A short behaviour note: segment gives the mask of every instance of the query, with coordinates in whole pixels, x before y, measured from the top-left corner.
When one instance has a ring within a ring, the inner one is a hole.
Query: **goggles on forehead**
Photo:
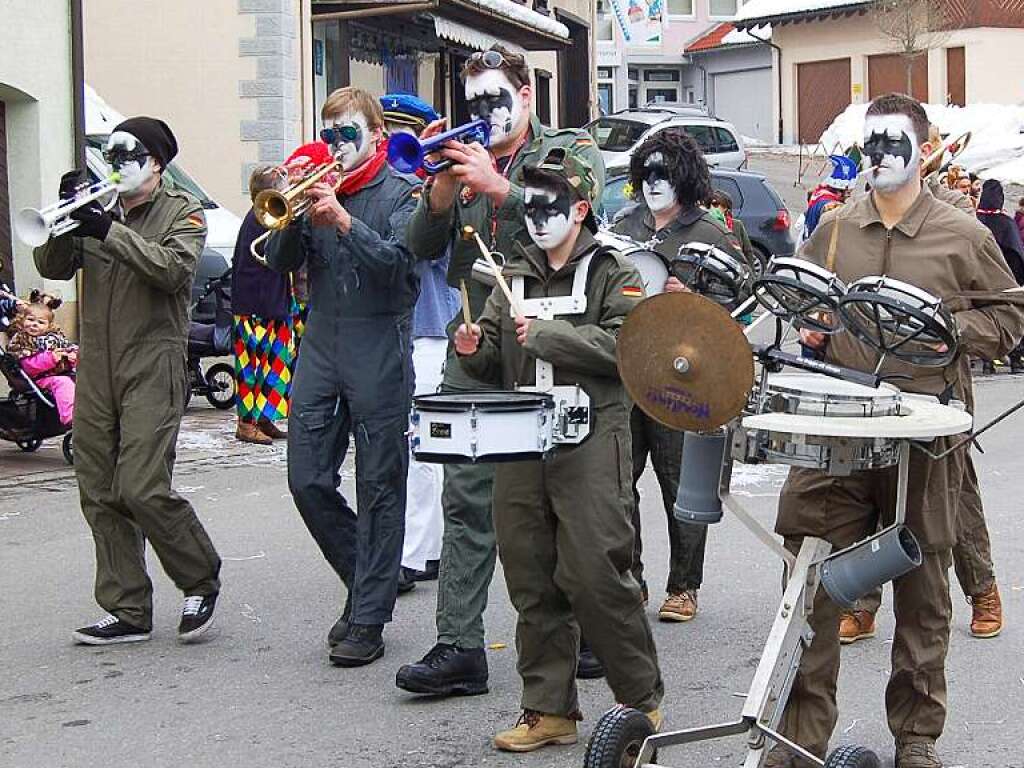
[[[332,144],[350,142],[354,142],[359,138],[360,130],[356,125],[343,125],[323,128],[320,133],[321,140],[328,144]]]
[[[102,156],[108,164],[115,167],[119,167],[129,162],[136,161],[141,165],[150,155],[145,149],[140,146],[130,150],[123,147],[116,146],[102,151]]]
[[[498,69],[506,65],[506,59],[499,51],[491,50],[479,51],[472,54],[469,58],[470,62],[481,63],[485,68],[492,69]]]

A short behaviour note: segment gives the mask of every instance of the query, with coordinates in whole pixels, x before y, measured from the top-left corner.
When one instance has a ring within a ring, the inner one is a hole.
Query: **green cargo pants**
[[[92,530],[96,554],[95,598],[101,607],[116,617],[148,631],[152,625],[152,585],[145,568],[145,541],[149,540],[167,574],[185,595],[205,595],[219,592],[220,559],[190,503],[175,492],[171,487],[177,437],[185,405],[186,372],[183,351],[177,347],[139,344],[112,369],[103,355],[83,354],[80,358],[74,418],[75,440],[75,467],[83,513]]]
[[[496,466],[494,495],[495,530],[509,595],[518,615],[517,632],[518,669],[523,682],[522,708],[567,717],[579,711],[575,677],[581,628],[606,670],[608,682],[618,702],[647,712],[658,708],[664,692],[654,642],[644,611],[640,586],[632,575],[633,530],[630,520],[632,501],[629,432],[623,417],[621,430],[593,434],[580,446],[559,448],[547,461],[513,462]]]

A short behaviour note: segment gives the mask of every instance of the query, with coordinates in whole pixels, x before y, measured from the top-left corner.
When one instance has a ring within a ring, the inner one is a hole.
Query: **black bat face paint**
[[[667,168],[662,153],[654,152],[644,161],[644,175],[642,185],[642,190],[646,203],[652,212],[657,213],[670,208],[678,203],[675,190],[670,182]]]
[[[653,186],[659,181],[669,181],[669,176],[667,168],[660,152],[654,152],[644,161],[644,172],[643,181]]]
[[[481,73],[468,77],[465,84],[465,94],[470,115],[475,120],[481,119],[490,123],[491,127],[490,141],[492,145],[499,144],[513,133],[522,112],[522,105],[516,97],[516,89],[506,75],[499,70],[489,69]]]
[[[864,152],[874,172],[871,183],[874,188],[884,192],[897,189],[909,182],[917,172],[917,167],[920,156],[918,141],[910,119],[904,115],[872,115],[865,119],[864,136]]]
[[[572,218],[571,214],[572,202],[567,195],[547,189],[528,187],[524,193],[527,231],[531,238],[540,248],[547,251],[561,244],[570,233],[572,226]]]

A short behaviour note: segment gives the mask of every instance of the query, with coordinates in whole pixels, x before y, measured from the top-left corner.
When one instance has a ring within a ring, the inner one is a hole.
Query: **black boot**
[[[385,647],[382,637],[383,625],[372,625],[350,624],[345,638],[332,649],[329,656],[330,662],[336,666],[353,667],[367,665],[378,659],[383,655]]]
[[[328,645],[332,649],[340,643],[348,633],[349,621],[351,610],[351,596],[349,595],[346,599],[342,614],[332,627],[329,632],[327,639]]]
[[[413,590],[416,586],[415,571],[405,567],[401,567],[399,572],[398,583],[398,594],[404,594]]]
[[[581,638],[580,649],[578,660],[578,665],[576,675],[577,679],[597,679],[605,676],[605,670],[603,665],[584,638]]]
[[[424,581],[437,580],[439,576],[439,560],[427,560],[424,570],[420,570],[414,571],[414,577],[416,581]]]
[[[475,695],[488,693],[488,670],[485,652],[482,648],[474,649],[462,649],[450,644],[438,643],[419,662],[402,666],[396,676],[396,686],[409,692],[442,696],[457,695]]]

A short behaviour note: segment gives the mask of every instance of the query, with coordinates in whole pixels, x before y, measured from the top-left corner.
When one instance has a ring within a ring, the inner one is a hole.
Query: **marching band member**
[[[982,225],[936,199],[921,182],[921,158],[930,152],[927,116],[919,103],[907,96],[891,94],[874,99],[866,112],[864,150],[870,169],[871,193],[827,214],[800,254],[823,266],[833,260],[837,276],[846,283],[868,275],[889,275],[947,299],[967,290],[997,292],[1016,286],[993,238]],[[942,768],[934,746],[942,732],[946,713],[945,661],[949,638],[951,610],[948,573],[957,532],[957,502],[964,473],[964,452],[957,451],[938,461],[918,452],[911,452],[906,523],[922,546],[923,564],[893,582],[896,625],[892,651],[892,669],[885,696],[889,728],[895,738],[896,768]],[[805,535],[825,538],[837,551],[873,534],[879,522],[893,521],[897,467],[857,472],[848,477],[828,477],[823,471],[792,468],[782,493],[776,527],[791,551],[797,551]],[[782,734],[823,758],[837,719],[836,688],[840,658],[838,606],[819,587],[810,621],[814,639],[804,652],[780,728]],[[1012,305],[995,303],[978,306],[953,298],[963,351],[988,358],[1006,353],[1024,333],[1024,312]],[[921,368],[889,358],[879,373],[909,377],[899,385],[910,392],[965,399],[967,354],[943,368]],[[825,335],[802,330],[803,343],[825,350],[827,361],[862,370],[875,370],[879,355],[848,332],[833,335],[825,348]],[[778,745],[768,755],[766,767],[804,766]],[[938,438],[933,449],[942,452],[951,439]]]
[[[496,286],[477,324],[459,326],[453,340],[462,366],[478,380],[500,380],[505,389],[534,384],[537,358],[554,364],[554,384],[582,386],[595,412],[590,435],[579,445],[557,447],[547,460],[513,462],[497,465],[494,488],[494,516],[498,547],[511,600],[518,613],[516,644],[523,689],[521,722],[494,738],[496,748],[523,753],[548,745],[574,744],[580,712],[575,682],[580,626],[607,671],[607,678],[618,702],[647,713],[656,729],[661,726],[660,704],[664,691],[652,635],[644,612],[640,585],[631,575],[633,533],[626,510],[629,493],[629,402],[617,370],[615,348],[617,334],[628,312],[644,297],[639,274],[628,260],[599,247],[592,234],[598,231],[592,209],[599,191],[593,168],[576,148],[555,148],[539,166],[527,165],[522,172],[526,227],[533,245],[516,244],[503,271],[507,278],[522,280],[525,299],[573,295],[576,270],[587,269],[585,312],[548,319],[511,316],[509,299]]]
[[[165,182],[161,176],[178,149],[174,135],[163,120],[136,116],[114,127],[103,154],[118,175],[118,204],[108,213],[96,201],[71,213],[79,226],[34,250],[39,274],[53,280],[70,280],[81,269],[88,301],[84,303],[75,407],[75,467],[83,513],[91,528],[96,550],[95,599],[110,615],[73,633],[75,642],[94,645],[148,641],[152,625],[152,585],[145,568],[145,542],[149,540],[168,575],[186,596],[177,635],[182,642],[194,641],[210,628],[218,594],[221,561],[191,504],[171,488],[176,441],[187,398],[186,345],[191,287],[207,232],[202,206],[189,195]],[[84,174],[76,169],[61,178],[60,197],[70,197]]]
[[[305,525],[348,591],[342,616],[329,631],[330,662],[343,667],[369,664],[384,654],[383,626],[392,619],[403,543],[408,449],[406,435],[411,393],[410,323],[417,292],[414,259],[405,244],[406,223],[415,205],[417,180],[391,170],[381,143],[383,118],[379,102],[367,92],[351,87],[334,91],[322,107],[323,133],[343,167],[340,189],[322,181],[307,192],[315,201],[307,213],[268,240],[265,253],[270,268],[289,273],[306,264],[311,293],[310,312],[293,382],[288,437],[288,484]],[[358,517],[339,491],[339,471],[348,450],[350,432],[356,438],[356,489]]]
[[[613,231],[641,243],[648,242],[668,262],[677,256],[680,247],[694,241],[713,245],[742,261],[738,240],[699,205],[712,196],[710,172],[696,141],[682,132],[662,131],[648,139],[631,155],[630,182],[635,191],[642,191],[642,202],[622,215],[613,225]],[[702,582],[707,526],[678,523],[672,513],[678,490],[684,433],[661,425],[645,414],[639,407],[633,406],[630,418],[632,441],[632,478],[634,542],[634,576],[644,587],[638,484],[650,456],[660,487],[669,530],[670,557],[667,596],[658,613],[660,620],[682,622],[691,620],[697,614],[697,594]],[[688,290],[677,278],[673,276],[668,278],[663,290],[671,292]]]
[[[490,122],[490,146],[452,142],[441,154],[455,165],[429,179],[409,227],[408,241],[419,258],[439,259],[450,246],[449,286],[457,287],[465,280],[473,318],[481,313],[490,289],[471,278],[472,265],[479,253],[475,245],[461,239],[462,225],[472,225],[492,249],[511,255],[515,242],[529,242],[525,229],[523,187],[512,180],[526,163],[537,163],[556,147],[578,146],[592,168],[598,187],[603,186],[604,170],[599,150],[588,133],[577,129],[547,130],[530,111],[532,92],[528,67],[523,56],[497,46],[469,57],[461,74],[471,117]],[[445,523],[437,604],[437,643],[419,662],[401,667],[396,685],[410,692],[443,695],[479,694],[488,691],[488,673],[484,647],[483,616],[496,555],[491,506],[493,467],[487,463],[444,466],[443,510]],[[494,389],[495,382],[481,381],[461,369],[450,348],[443,378],[443,392]],[[425,139],[444,131],[443,123],[435,121],[421,136]]]

